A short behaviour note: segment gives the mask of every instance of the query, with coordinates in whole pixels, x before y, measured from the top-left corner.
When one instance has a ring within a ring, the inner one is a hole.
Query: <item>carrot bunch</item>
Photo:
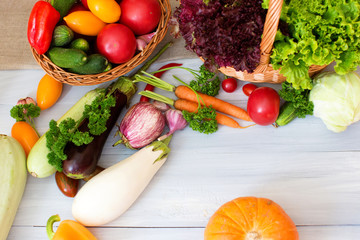
[[[194,113],[198,112],[200,108],[207,107],[211,107],[218,112],[216,112],[216,120],[219,124],[234,128],[246,128],[250,126],[243,127],[235,120],[227,115],[229,115],[245,121],[252,121],[248,114],[244,109],[222,100],[193,90],[187,84],[183,82],[179,79],[174,76],[178,80],[184,84],[176,87],[152,75],[145,72],[141,72],[148,77],[138,75],[135,77],[136,81],[140,81],[145,82],[161,89],[168,91],[173,91],[178,99],[176,100],[171,99],[150,91],[143,91],[138,94],[151,98],[155,100],[161,101],[174,106],[177,110],[183,110]]]

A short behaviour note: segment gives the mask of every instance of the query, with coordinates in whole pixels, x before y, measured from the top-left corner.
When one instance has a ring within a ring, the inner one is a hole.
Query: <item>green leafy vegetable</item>
[[[218,94],[220,87],[220,82],[221,84],[219,77],[215,77],[215,73],[208,71],[204,65],[200,66],[199,74],[195,75],[196,80],[194,80],[190,81],[190,87],[196,91],[197,91],[201,92],[210,96],[215,96]]]
[[[306,89],[305,90],[301,89],[295,89],[290,82],[285,82],[282,84],[282,88],[279,92],[280,97],[286,101],[280,109],[280,113],[275,123],[278,126],[283,126],[287,124],[293,120],[297,117],[304,118],[308,115],[312,115],[313,113],[314,105],[309,99],[310,90]]]
[[[16,105],[10,110],[10,114],[12,118],[13,118],[17,121],[25,121],[32,122],[33,120],[33,118],[35,118],[39,116],[41,111],[40,107],[32,103],[28,104],[20,104]]]
[[[282,82],[282,88],[279,92],[280,97],[286,101],[287,102],[291,102],[296,110],[296,116],[300,118],[305,118],[306,115],[312,115],[313,113],[313,108],[314,108],[313,104],[309,99],[310,90],[296,89],[292,86],[292,84],[288,82],[284,82],[283,84]]]
[[[39,136],[39,134],[35,126],[34,119],[35,118],[39,116],[40,116],[41,108],[33,103],[26,103],[24,104],[18,104],[13,107],[12,108],[10,111],[10,116],[13,118],[18,122],[19,121],[24,121],[30,124],[34,129]]]
[[[62,170],[62,161],[66,160],[67,156],[64,152],[66,145],[71,142],[77,146],[91,143],[93,139],[93,135],[99,135],[106,131],[106,123],[110,116],[110,108],[115,106],[115,97],[110,95],[106,95],[104,90],[101,95],[96,98],[90,105],[86,105],[81,119],[78,122],[71,118],[67,118],[58,124],[53,120],[50,121],[49,126],[49,130],[46,134],[46,145],[50,152],[48,155],[48,162],[56,168],[60,173]],[[81,124],[87,124],[88,130],[87,132],[82,132],[77,129]]]
[[[280,73],[287,77],[287,81],[293,84],[293,88],[312,89],[312,83],[308,73],[309,66],[314,65],[327,65],[334,61],[337,63],[334,68],[337,73],[342,74],[355,70],[360,63],[360,5],[358,0],[292,0],[290,1],[285,1],[282,10],[281,19],[287,23],[288,27],[289,35],[284,34],[279,31],[276,36],[271,61],[275,70],[281,68]]]
[[[202,107],[204,108],[199,108],[197,112],[196,113],[192,113],[184,110],[182,112],[185,119],[188,123],[190,128],[201,133],[209,134],[212,133],[216,132],[218,129],[218,125],[216,119],[216,111],[211,107]]]

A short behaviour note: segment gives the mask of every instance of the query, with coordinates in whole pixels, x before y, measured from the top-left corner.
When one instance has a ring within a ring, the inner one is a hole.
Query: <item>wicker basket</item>
[[[40,55],[31,47],[32,53],[35,59],[44,71],[51,76],[60,82],[72,85],[94,85],[106,82],[112,80],[129,72],[132,70],[148,58],[152,53],[156,47],[162,40],[165,36],[168,28],[167,24],[171,15],[171,8],[169,0],[159,0],[162,12],[159,24],[157,28],[155,36],[152,38],[150,43],[146,46],[144,50],[140,52],[127,62],[119,65],[106,72],[98,74],[90,75],[83,75],[67,72],[63,69],[57,66],[44,54]]]
[[[270,57],[279,23],[283,1],[284,0],[270,0],[268,12],[265,21],[263,35],[262,40],[260,44],[260,50],[261,54],[260,61],[258,66],[253,73],[249,73],[245,71],[237,71],[231,67],[221,67],[219,70],[227,76],[233,77],[242,80],[252,82],[282,83],[286,79],[283,75],[279,73],[279,70],[274,70],[270,63]],[[317,73],[324,69],[326,65],[323,66],[313,65],[309,69],[309,75],[312,76]]]

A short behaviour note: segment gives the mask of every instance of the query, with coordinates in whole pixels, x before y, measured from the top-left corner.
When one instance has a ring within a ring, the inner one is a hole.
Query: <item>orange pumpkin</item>
[[[226,203],[219,208],[210,219],[205,229],[204,240],[298,240],[299,236],[295,225],[291,219],[279,205],[269,199],[252,197],[241,197]]]

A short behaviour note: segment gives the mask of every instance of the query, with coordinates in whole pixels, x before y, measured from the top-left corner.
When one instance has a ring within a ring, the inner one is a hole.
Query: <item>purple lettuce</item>
[[[205,65],[208,69],[214,69],[229,66],[234,68],[238,71],[246,71],[250,73],[257,67],[260,59],[260,43],[267,11],[261,7],[262,0],[249,0],[245,1],[233,0],[214,0],[206,4],[201,0],[181,0],[181,4],[175,11],[174,15],[179,24],[180,32],[186,43],[186,49],[191,50],[204,59]]]

